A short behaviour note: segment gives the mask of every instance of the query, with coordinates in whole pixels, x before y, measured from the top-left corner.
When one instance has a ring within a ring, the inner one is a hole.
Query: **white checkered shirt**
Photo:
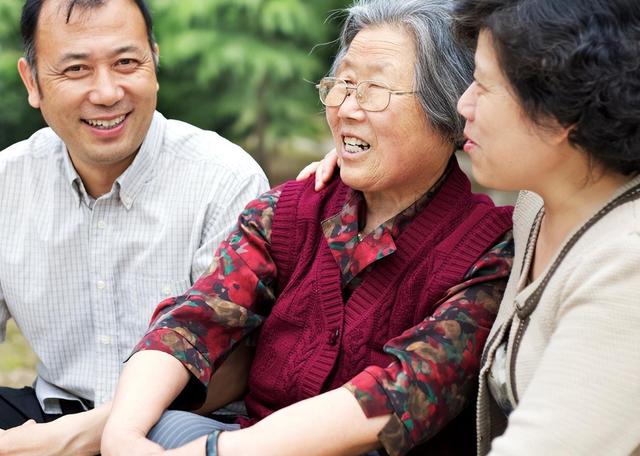
[[[0,341],[4,339],[7,319],[12,316],[39,358],[36,392],[46,413],[59,413],[58,399],[85,398],[99,404],[111,399],[123,362],[145,331],[153,310],[163,298],[184,292],[207,267],[219,242],[227,236],[246,203],[268,189],[268,182],[261,169],[246,152],[218,135],[155,113],[149,132],[133,163],[115,182],[111,192],[94,200],[87,194],[60,139],[48,127],[0,153]]]

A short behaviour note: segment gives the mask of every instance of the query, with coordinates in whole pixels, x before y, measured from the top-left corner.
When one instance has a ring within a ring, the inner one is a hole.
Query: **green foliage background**
[[[154,19],[155,36],[160,46],[160,87],[158,109],[167,117],[183,120],[203,128],[213,130],[241,145],[257,159],[276,183],[287,177],[300,166],[326,150],[326,145],[319,144],[329,136],[313,82],[319,80],[328,69],[336,50],[334,41],[338,34],[341,19],[326,20],[331,14],[349,4],[349,0],[315,0],[311,2],[298,0],[148,0]],[[17,141],[24,139],[44,124],[39,113],[28,106],[26,95],[16,69],[16,63],[22,52],[19,24],[22,0],[0,0],[0,150]]]

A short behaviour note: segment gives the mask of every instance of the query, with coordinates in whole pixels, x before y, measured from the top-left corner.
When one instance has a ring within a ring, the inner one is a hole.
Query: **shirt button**
[[[130,197],[125,197],[127,196],[123,197],[122,198],[122,202],[126,205],[130,205],[132,201]]]
[[[336,345],[337,342],[340,335],[340,330],[337,328],[331,332],[329,339],[329,344],[332,345]]]
[[[162,289],[162,293],[167,296],[171,295],[172,294],[172,290],[170,286],[169,285],[165,285]]]
[[[106,335],[101,335],[99,338],[99,342],[104,345],[110,345],[112,341],[112,339],[110,336]]]
[[[104,281],[100,280],[96,282],[96,285],[97,289],[101,290],[105,288],[106,287],[106,283]]]
[[[101,220],[97,223],[97,227],[100,229],[105,229],[106,227],[106,223],[102,220]]]

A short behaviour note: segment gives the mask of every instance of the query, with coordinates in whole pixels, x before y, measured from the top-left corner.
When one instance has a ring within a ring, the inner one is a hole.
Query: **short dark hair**
[[[22,10],[21,23],[21,32],[23,40],[24,52],[25,59],[34,72],[35,71],[36,57],[36,51],[35,36],[40,13],[43,5],[48,0],[26,0]],[[154,59],[154,63],[157,68],[157,56],[155,50],[156,43],[153,33],[153,26],[151,14],[144,0],[132,0],[140,10],[145,22],[148,40]],[[67,0],[66,22],[68,22],[75,7],[84,8],[96,8],[105,4],[107,0]]]
[[[489,31],[501,70],[510,84],[526,115],[540,127],[549,127],[554,124],[569,128],[569,142],[609,169],[628,175],[640,172],[640,2],[636,0],[574,0],[565,2],[544,0],[458,0],[454,13],[456,33],[463,40],[474,45],[481,30]]]

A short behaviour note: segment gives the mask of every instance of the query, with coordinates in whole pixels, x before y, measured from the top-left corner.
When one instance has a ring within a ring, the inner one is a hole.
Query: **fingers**
[[[303,168],[297,176],[296,179],[298,181],[306,180],[308,178],[314,173],[319,166],[321,162],[313,162]]]
[[[319,166],[315,174],[315,182],[314,187],[315,191],[317,191],[321,190],[324,186],[324,169],[320,166]]]
[[[325,187],[332,177],[337,166],[338,158],[335,148],[328,152],[320,163],[316,171],[315,180],[315,190],[318,191]]]
[[[326,154],[322,160],[318,162],[313,162],[303,168],[297,176],[296,179],[298,181],[305,180],[315,173],[315,182],[314,187],[316,191],[323,189],[330,180],[333,175],[335,170],[339,165],[338,161],[338,157],[335,148]]]

